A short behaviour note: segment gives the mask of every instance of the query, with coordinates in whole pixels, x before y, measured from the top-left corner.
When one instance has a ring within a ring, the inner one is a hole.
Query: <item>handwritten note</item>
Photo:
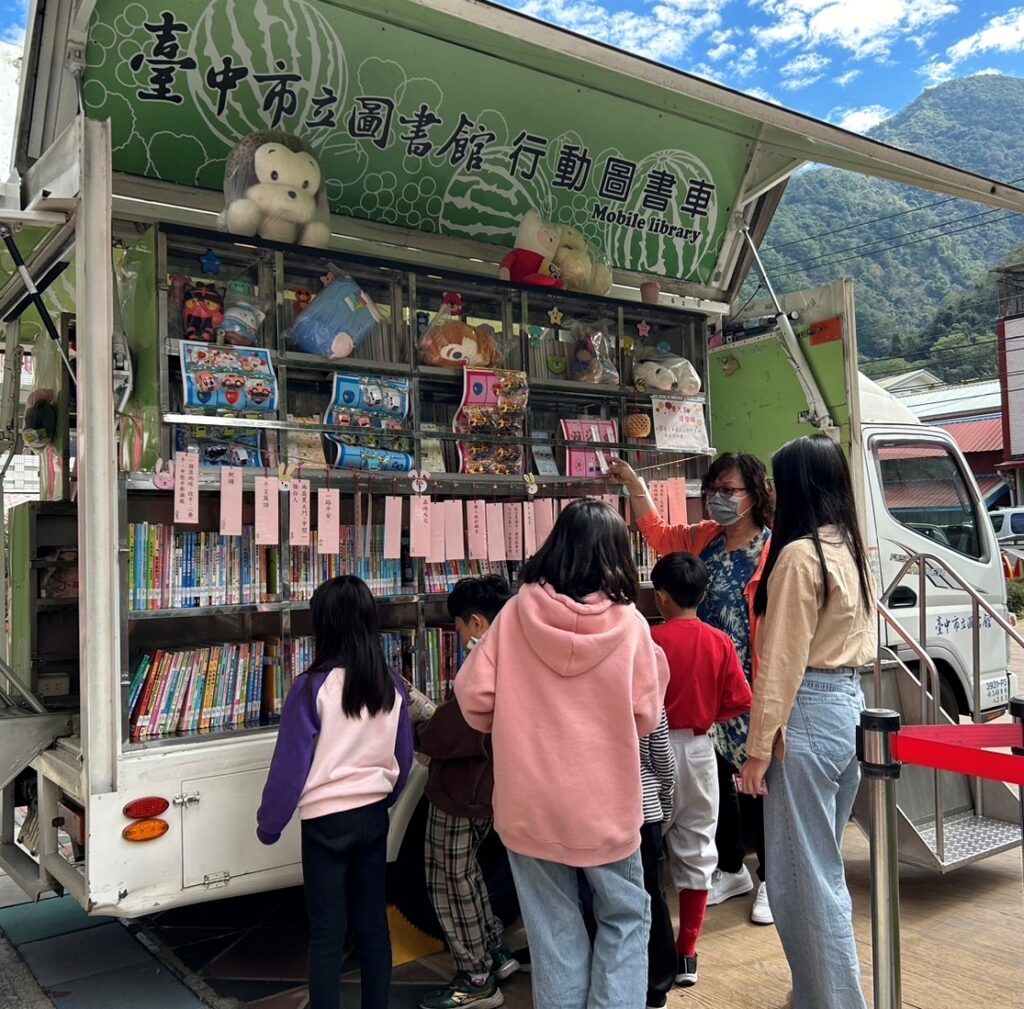
[[[525,558],[531,557],[537,552],[536,514],[533,501],[527,501],[522,505],[523,523],[523,549]]]
[[[504,534],[507,559],[511,561],[524,560],[523,523],[523,511],[521,502],[503,503],[504,515]]]
[[[175,475],[173,520],[176,525],[196,525],[199,521],[199,457],[197,452],[176,452],[174,464]]]
[[[255,477],[255,539],[257,545],[279,545],[279,481],[277,477]]]
[[[657,480],[649,482],[649,489],[651,497],[654,502],[659,514],[664,521],[669,521],[669,507],[668,482],[664,480]]]
[[[401,559],[402,506],[402,498],[397,496],[390,496],[385,499],[385,520],[383,557],[391,561]]]
[[[668,508],[667,521],[674,526],[688,523],[687,506],[687,487],[685,478],[675,478],[668,481]]]
[[[430,496],[420,495],[414,495],[410,500],[410,556],[416,558],[427,558],[430,553],[432,537],[432,502]]]
[[[503,505],[499,503],[486,503],[485,508],[485,514],[487,538],[487,560],[494,562],[502,562],[507,560],[506,542],[504,528],[504,514]]]
[[[555,519],[553,507],[555,502],[550,499],[536,499],[534,503],[536,538],[537,547],[541,548],[553,529]]]
[[[242,532],[243,478],[243,470],[239,467],[225,467],[220,468],[220,535],[225,536],[240,536]]]
[[[658,449],[692,452],[702,452],[708,450],[708,437],[702,404],[664,397],[652,396],[655,439]]]
[[[465,524],[462,500],[456,499],[445,502],[445,560],[458,561],[464,560],[466,556],[465,537]]]
[[[289,541],[292,546],[309,546],[311,540],[310,531],[311,527],[310,502],[311,494],[310,481],[305,479],[291,479],[289,495]]]
[[[447,511],[445,501],[433,501],[431,505],[431,532],[430,549],[426,559],[430,563],[443,563],[446,558],[445,554],[446,542],[446,519]]]
[[[317,517],[317,545],[318,553],[322,555],[337,555],[340,551],[340,491],[336,489],[321,488],[318,492],[317,499],[318,512]]]
[[[488,560],[488,541],[485,504],[480,500],[471,500],[466,503],[467,523],[468,557],[472,560]]]

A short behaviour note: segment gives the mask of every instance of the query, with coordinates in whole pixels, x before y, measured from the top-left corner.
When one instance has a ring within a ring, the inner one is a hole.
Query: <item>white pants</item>
[[[692,730],[673,730],[669,733],[677,768],[675,793],[672,814],[664,829],[669,858],[669,867],[673,884],[677,891],[710,889],[713,872],[717,864],[717,851],[715,843],[719,798],[716,758],[712,741],[708,735],[694,735]]]

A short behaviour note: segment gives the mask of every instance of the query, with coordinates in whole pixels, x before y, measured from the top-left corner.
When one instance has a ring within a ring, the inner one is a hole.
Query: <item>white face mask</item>
[[[740,520],[747,512],[741,512],[741,498],[738,494],[729,497],[719,492],[712,492],[707,499],[707,510],[711,519],[724,527],[731,526]]]

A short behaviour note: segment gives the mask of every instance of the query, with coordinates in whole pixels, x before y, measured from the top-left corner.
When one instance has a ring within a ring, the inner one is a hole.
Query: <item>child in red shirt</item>
[[[662,558],[651,571],[657,605],[666,622],[652,629],[652,636],[667,656],[671,680],[664,700],[678,773],[672,816],[664,829],[673,883],[679,894],[680,926],[677,941],[678,964],[677,983],[689,987],[697,982],[697,941],[702,928],[712,874],[718,861],[715,843],[719,798],[715,752],[708,731],[714,723],[728,720],[750,710],[752,694],[730,637],[697,619],[696,611],[706,592],[708,577],[703,561],[689,553],[674,553]]]

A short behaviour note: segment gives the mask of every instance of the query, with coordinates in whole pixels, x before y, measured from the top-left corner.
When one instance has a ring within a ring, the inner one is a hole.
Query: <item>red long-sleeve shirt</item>
[[[706,733],[714,723],[726,721],[750,710],[752,695],[732,641],[727,635],[697,619],[674,619],[652,628],[653,640],[663,649],[668,660],[670,679],[665,698],[665,705],[670,729],[691,729],[697,733]]]

